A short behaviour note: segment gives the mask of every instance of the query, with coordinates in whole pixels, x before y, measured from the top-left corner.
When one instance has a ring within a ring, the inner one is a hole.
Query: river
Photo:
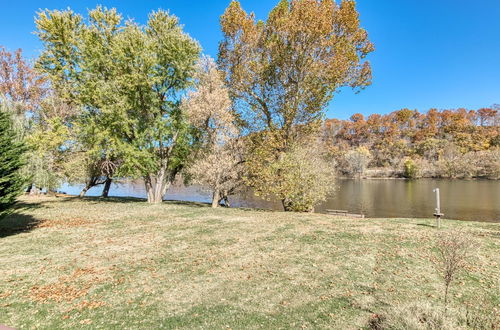
[[[493,222],[500,222],[500,181],[488,180],[457,180],[435,179],[402,180],[396,179],[338,179],[331,182],[336,185],[336,192],[325,202],[316,207],[315,212],[323,212],[327,209],[347,210],[351,213],[364,213],[367,217],[386,218],[430,218],[434,212],[435,200],[434,188],[440,188],[441,200],[441,212],[445,214],[444,218],[462,220]],[[173,185],[166,194],[165,200],[174,200],[204,202],[210,202],[210,194],[197,186],[191,186]],[[282,210],[281,204],[276,201],[266,201],[254,196],[251,192],[243,192],[231,198],[232,206],[243,207]],[[109,196],[132,197],[145,198],[146,194],[143,183],[139,180],[112,184]],[[78,194],[82,186],[75,186],[63,185],[60,190],[69,194]],[[101,185],[92,189],[88,192],[88,196],[99,196],[102,189]]]

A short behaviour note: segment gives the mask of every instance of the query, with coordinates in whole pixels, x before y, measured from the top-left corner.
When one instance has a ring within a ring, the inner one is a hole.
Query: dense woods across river
[[[446,110],[431,109],[426,113],[421,113],[417,110],[403,109],[385,115],[373,114],[366,118],[361,114],[355,114],[348,120],[328,119],[324,127],[324,140],[331,155],[337,162],[339,171],[344,175],[391,176],[401,176],[410,178],[427,177],[461,178],[480,177],[498,179],[500,175],[500,139],[499,130],[500,118],[499,113],[500,105],[493,105],[492,107],[475,110],[462,109]]]

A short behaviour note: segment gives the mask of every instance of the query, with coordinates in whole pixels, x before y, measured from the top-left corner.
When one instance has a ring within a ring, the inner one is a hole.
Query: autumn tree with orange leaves
[[[466,177],[481,177],[496,178],[500,177],[500,152],[499,107],[493,106],[475,111],[466,109],[444,110],[431,109],[425,114],[416,110],[402,109],[385,115],[373,114],[366,118],[361,114],[355,114],[348,120],[329,119],[325,121],[323,132],[325,147],[338,164],[340,173],[348,175],[352,174],[348,165],[349,152],[360,147],[369,148],[372,157],[369,167],[380,169],[386,175],[403,175],[408,164],[414,166],[416,176],[457,178]]]

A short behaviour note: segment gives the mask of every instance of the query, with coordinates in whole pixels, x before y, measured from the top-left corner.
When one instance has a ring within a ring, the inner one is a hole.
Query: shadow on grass
[[[438,228],[434,225],[422,223],[418,223],[417,226],[421,226],[433,228]]]
[[[202,208],[205,207],[209,207],[210,205],[209,203],[199,202],[186,201],[172,200],[165,200],[162,202],[172,205],[189,206]]]
[[[33,217],[33,216],[15,212],[13,212],[0,220],[0,239],[6,237],[11,236],[22,233],[29,232],[37,226],[41,221]]]

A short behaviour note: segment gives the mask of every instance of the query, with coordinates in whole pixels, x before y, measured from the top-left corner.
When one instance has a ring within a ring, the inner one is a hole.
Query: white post
[[[440,206],[440,189],[438,188],[436,188],[432,191],[436,193],[436,204],[435,215],[437,219],[437,225],[439,229],[441,225],[440,220],[441,215]]]

